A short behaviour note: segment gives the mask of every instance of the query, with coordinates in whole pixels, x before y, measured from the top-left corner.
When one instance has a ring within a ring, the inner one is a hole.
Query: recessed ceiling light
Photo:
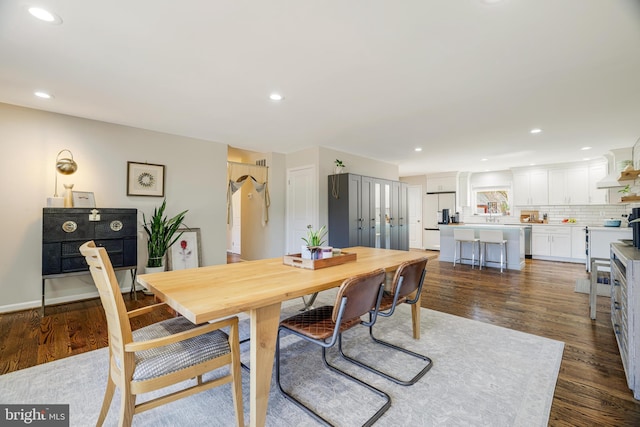
[[[591,159],[589,158],[584,158],[581,160],[585,161],[589,161]]]
[[[482,158],[481,161],[486,161],[489,159],[485,158]]]
[[[284,99],[284,98],[281,94],[277,93],[273,93],[268,97],[273,101],[280,101]]]
[[[62,24],[62,19],[57,15],[42,8],[36,7],[29,7],[28,10],[30,14],[36,18],[49,23],[56,24]]]
[[[40,98],[46,99],[50,99],[54,97],[48,93],[41,91],[37,91],[33,93],[35,94],[34,95]]]
[[[533,163],[530,163],[529,166],[534,166],[537,164]]]
[[[586,146],[584,147],[583,147],[580,149],[584,151],[592,149],[592,147]]]
[[[542,132],[542,130],[538,128],[533,128],[535,129],[531,129],[530,133],[533,134],[537,134]]]
[[[419,152],[423,151],[422,150],[422,148],[420,147],[416,147],[414,150],[414,151]]]

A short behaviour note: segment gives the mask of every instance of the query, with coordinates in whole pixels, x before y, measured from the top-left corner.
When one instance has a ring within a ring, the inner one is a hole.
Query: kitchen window
[[[513,175],[511,171],[475,172],[470,176],[469,181],[470,190],[469,195],[473,214],[485,216],[497,216],[510,215],[513,202],[512,186],[513,180]]]
[[[479,189],[473,191],[476,209],[476,214],[481,215],[510,215],[510,190],[505,188],[485,188]]]

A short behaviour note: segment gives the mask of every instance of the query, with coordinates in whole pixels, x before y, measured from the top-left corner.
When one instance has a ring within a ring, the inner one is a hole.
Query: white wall
[[[58,175],[59,194],[64,193],[63,183],[73,183],[76,191],[94,191],[98,208],[138,208],[140,223],[143,210],[148,215],[163,199],[155,197],[131,197],[126,195],[126,175],[127,161],[145,162],[165,165],[167,209],[169,216],[187,208],[186,225],[201,228],[203,265],[226,263],[226,173],[227,145],[160,133],[4,104],[0,104],[0,140],[3,150],[0,172],[3,188],[4,205],[0,215],[4,225],[3,240],[0,251],[0,312],[40,306],[41,292],[42,209],[47,200],[54,192],[55,161],[57,153],[64,148],[70,149],[78,165],[78,172],[69,176]],[[89,274],[70,278],[47,280],[47,303],[55,303],[98,295]],[[138,244],[139,248],[138,264],[141,269],[146,261],[146,238],[141,230]],[[129,287],[131,283],[128,272],[122,271],[117,273],[123,287]]]

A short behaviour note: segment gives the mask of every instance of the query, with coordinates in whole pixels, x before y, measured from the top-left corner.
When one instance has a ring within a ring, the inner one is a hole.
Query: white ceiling
[[[640,136],[640,3],[636,0],[507,0],[491,6],[479,0],[185,0],[181,1],[123,0],[100,1],[94,0],[5,0],[0,3],[0,102],[214,141],[251,151],[287,153],[318,145],[398,164],[402,176],[455,170],[474,171],[570,161],[599,156],[614,148],[631,147]],[[32,18],[25,9],[34,4],[49,8],[62,17],[62,25],[51,25]],[[50,91],[56,98],[47,101],[32,96],[35,90]],[[267,97],[273,90],[283,93],[285,100],[276,104]],[[544,129],[538,136],[528,133],[535,126]],[[588,153],[579,149],[584,146],[594,147]]]

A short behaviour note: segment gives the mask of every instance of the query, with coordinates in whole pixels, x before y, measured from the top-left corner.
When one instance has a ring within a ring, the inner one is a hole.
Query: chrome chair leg
[[[373,327],[369,327],[369,334],[374,342],[396,350],[420,359],[426,362],[426,364],[423,369],[418,372],[415,376],[408,380],[403,380],[397,377],[391,375],[353,358],[345,354],[343,350],[341,336],[338,342],[338,348],[341,355],[347,360],[369,371],[377,374],[397,384],[405,386],[413,385],[418,381],[430,370],[433,365],[433,361],[429,357],[398,346],[389,342],[376,338],[373,333]]]
[[[304,307],[299,311],[307,311],[311,309],[313,309],[313,305],[318,295],[318,292],[312,294],[311,295],[308,301],[306,300],[306,296],[302,296],[302,301],[303,299]]]
[[[459,241],[454,241],[454,253],[453,266],[454,268],[456,266],[456,262],[458,249],[458,245],[461,244]],[[461,252],[461,249],[460,250]]]
[[[472,270],[475,266],[475,264],[476,246],[474,242],[472,242]]]
[[[379,396],[385,399],[384,405],[377,410],[375,414],[364,423],[362,427],[370,427],[391,407],[391,397],[385,392],[357,378],[346,372],[339,369],[328,362],[326,356],[326,348],[322,346],[322,359],[325,366],[332,371],[354,382],[363,386]],[[304,404],[290,393],[284,390],[281,384],[280,377],[280,348],[279,329],[276,344],[276,352],[275,356],[276,362],[275,367],[276,383],[280,391],[286,399],[290,401],[311,416],[317,421],[328,426],[334,426],[330,422]],[[342,334],[337,337],[340,344]]]

